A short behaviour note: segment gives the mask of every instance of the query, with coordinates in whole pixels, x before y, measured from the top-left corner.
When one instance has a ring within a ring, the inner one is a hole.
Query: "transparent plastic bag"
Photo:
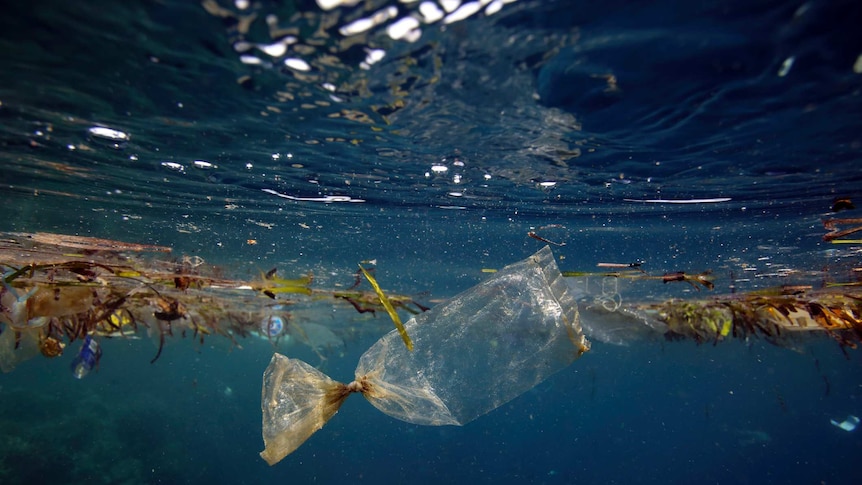
[[[590,347],[580,327],[576,302],[557,267],[550,249],[545,247],[531,257],[502,269],[490,279],[411,319],[404,325],[414,344],[414,351],[408,351],[397,331],[389,332],[363,354],[356,369],[354,381],[349,384],[338,383],[305,363],[276,354],[264,374],[262,400],[265,449],[260,455],[272,465],[293,451],[335,414],[346,396],[353,392],[361,392],[376,407],[390,416],[412,423],[426,425],[463,425],[515,398],[573,362]]]

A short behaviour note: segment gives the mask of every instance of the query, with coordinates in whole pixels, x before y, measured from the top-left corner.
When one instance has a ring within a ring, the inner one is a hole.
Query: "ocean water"
[[[376,276],[385,289],[431,306],[490,277],[487,271],[525,258],[545,245],[527,233],[550,239],[561,270],[595,272],[599,262],[638,263],[650,274],[711,272],[716,289],[595,277],[581,281],[588,295],[602,294],[608,284],[623,303],[703,298],[781,286],[855,281],[862,244],[825,243],[824,218],[860,218],[856,209],[832,213],[836,198],[860,203],[862,135],[862,4],[851,1],[430,1],[420,2],[370,0],[335,6],[323,0],[66,2],[4,3],[0,20],[0,232],[51,232],[166,246],[216,265],[232,278],[253,279],[274,266],[282,276],[315,273],[315,288],[350,286],[358,261],[376,260]],[[356,396],[298,450],[271,468],[261,458],[261,376],[275,349],[263,339],[169,339],[160,358],[151,339],[103,339],[100,367],[80,381],[68,371],[79,342],[55,359],[35,358],[0,376],[0,482],[5,483],[615,483],[858,483],[862,435],[829,424],[862,413],[861,351],[842,347],[826,336],[779,346],[758,338],[709,344],[638,337],[621,346],[589,336],[594,348],[578,361],[520,397],[463,427],[424,427],[393,420]],[[319,366],[335,379],[350,380],[359,355],[391,327],[381,311],[375,317],[317,302],[296,310],[295,322],[351,329],[323,359],[304,344],[282,342],[275,350]]]

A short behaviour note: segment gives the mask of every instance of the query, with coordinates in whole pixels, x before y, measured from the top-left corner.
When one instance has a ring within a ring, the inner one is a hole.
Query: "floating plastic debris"
[[[464,4],[443,19],[443,24],[449,24],[463,20],[475,14],[483,7],[478,1],[472,1]]]
[[[311,66],[307,62],[302,59],[296,58],[288,58],[284,60],[284,64],[288,67],[295,70],[300,71],[306,72],[311,70]]]
[[[415,350],[400,341],[406,334],[395,329],[380,339],[361,356],[355,372],[355,380],[348,384],[339,383],[302,361],[275,354],[264,373],[262,398],[264,449],[261,455],[271,466],[295,450],[332,417],[351,393],[360,392],[379,410],[397,419],[420,425],[463,425],[505,404],[569,365],[589,350],[589,344],[581,330],[576,301],[555,262],[549,246],[526,259],[505,267],[488,280],[411,319],[404,326],[412,338]]]
[[[363,199],[355,199],[349,196],[334,195],[319,197],[297,197],[281,193],[271,189],[260,189],[264,192],[283,198],[295,201],[312,202],[318,202],[329,203],[342,202],[361,203],[366,201]]]
[[[166,161],[161,163],[161,167],[162,166],[170,170],[177,172],[184,172],[186,168],[182,164],[175,162]]]
[[[387,33],[392,39],[397,40],[407,37],[410,32],[418,28],[420,24],[419,20],[412,17],[405,17],[393,23],[387,28]]]
[[[437,5],[430,1],[426,1],[421,3],[419,7],[419,11],[423,17],[423,21],[426,23],[433,23],[443,18],[445,14]]]
[[[263,52],[272,57],[280,57],[286,54],[287,50],[287,45],[291,43],[295,42],[295,38],[291,37],[286,37],[280,41],[270,44],[262,44],[257,46],[259,50]]]
[[[93,368],[97,367],[102,354],[98,341],[88,334],[84,341],[81,349],[71,365],[73,376],[78,379],[81,379],[88,375]]]
[[[842,422],[838,422],[834,420],[830,420],[831,424],[844,430],[848,432],[854,431],[860,422],[860,418],[850,415]]]
[[[451,13],[460,6],[462,0],[439,0],[440,4],[447,13]]]
[[[778,77],[785,77],[790,71],[793,65],[795,60],[795,56],[790,56],[784,60],[777,73]]]
[[[430,311],[409,297],[390,293],[384,295],[393,309],[417,315],[403,325],[415,348],[410,352],[397,331],[391,332],[366,352],[356,369],[356,380],[347,385],[335,383],[306,364],[282,357],[275,358],[266,375],[272,392],[262,403],[270,421],[265,458],[272,464],[300,444],[332,415],[348,392],[363,392],[378,409],[399,419],[422,424],[464,424],[510,400],[578,357],[587,347],[586,338],[621,344],[654,337],[714,344],[729,340],[762,337],[772,344],[789,347],[806,338],[832,337],[844,350],[857,347],[862,338],[862,287],[857,280],[827,284],[826,290],[797,285],[699,299],[640,302],[623,301],[614,286],[603,282],[626,280],[643,284],[684,282],[701,291],[713,289],[710,272],[646,274],[640,260],[598,263],[599,267],[616,271],[560,273],[547,247],[529,258],[492,274],[494,268],[481,268],[491,278]],[[108,338],[132,339],[144,332],[160,345],[153,362],[157,361],[167,338],[190,338],[203,344],[205,338],[223,337],[238,345],[238,339],[253,336],[279,343],[304,343],[320,356],[341,349],[358,329],[320,323],[317,305],[325,304],[329,313],[339,304],[360,314],[387,311],[379,291],[360,291],[361,273],[352,287],[312,288],[313,274],[290,279],[278,277],[274,268],[253,281],[226,280],[222,269],[208,267],[198,256],[143,257],[128,253],[171,251],[168,247],[48,233],[0,233],[0,371],[11,372],[17,364],[37,356],[52,358],[62,355],[64,342],[82,345],[72,368],[75,376],[88,376],[100,361],[99,343]],[[281,416],[292,385],[309,399],[299,404],[321,415],[295,417],[286,442],[279,437],[287,428],[273,421]],[[592,302],[588,291],[573,296],[572,286],[601,276],[602,292]],[[833,425],[849,432],[857,428],[861,419],[852,415]],[[337,400],[319,401],[312,390],[338,391]],[[536,227],[537,232],[564,228],[557,223]]]
[[[117,130],[99,126],[89,128],[88,132],[93,137],[116,142],[125,142],[131,138],[127,133]]]
[[[326,10],[330,10],[338,7],[343,6],[349,7],[357,4],[362,0],[316,0],[316,2],[321,9]]]
[[[247,65],[260,65],[264,62],[258,57],[251,55],[240,55],[240,62]]]
[[[89,128],[88,133],[91,140],[95,143],[107,146],[116,149],[120,149],[124,148],[130,139],[130,135],[122,131],[99,126]]]
[[[398,15],[398,9],[394,6],[390,6],[380,10],[371,16],[358,19],[340,28],[339,33],[345,36],[349,36],[359,34],[367,31]]]
[[[666,204],[691,204],[714,203],[726,202],[732,200],[731,198],[728,197],[724,198],[714,198],[692,199],[635,199],[625,198],[624,201],[629,202],[647,203]]]

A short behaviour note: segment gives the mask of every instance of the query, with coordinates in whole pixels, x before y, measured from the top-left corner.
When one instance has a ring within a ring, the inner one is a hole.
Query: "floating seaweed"
[[[599,263],[598,267],[615,268],[623,267],[634,269],[625,271],[603,272],[571,271],[562,272],[564,277],[603,277],[645,281],[649,280],[660,281],[664,283],[679,282],[685,282],[692,286],[695,290],[700,291],[702,287],[710,290],[714,289],[711,272],[707,271],[697,274],[690,274],[683,271],[672,272],[657,276],[648,274],[641,268],[642,262],[623,264],[609,263]]]
[[[383,305],[393,322],[408,350],[413,351],[413,345],[412,341],[392,304],[387,296],[382,290],[376,280],[365,268],[360,265],[359,268],[362,273],[372,286],[381,304]]]
[[[752,337],[761,337],[776,345],[787,346],[799,337],[825,333],[836,340],[842,347],[856,348],[862,340],[862,296],[843,291],[822,290],[818,291],[798,290],[792,294],[768,293],[723,296],[704,300],[680,300],[674,299],[658,303],[629,304],[625,310],[634,318],[641,318],[648,322],[653,321],[652,328],[665,328],[664,335],[668,340],[691,339],[699,343],[715,343],[732,338],[745,339]]]
[[[862,218],[830,218],[823,221],[824,228],[830,231],[822,237],[825,242],[841,242],[840,238],[862,231]],[[851,224],[856,226],[845,229],[839,229],[839,226],[845,226]]]
[[[819,335],[829,335],[844,348],[855,348],[862,340],[862,297],[858,282],[840,283],[825,282],[825,289],[815,290],[811,285],[787,285],[757,290],[742,294],[733,292],[729,295],[695,299],[669,299],[657,302],[623,302],[617,285],[606,288],[605,282],[625,279],[636,282],[653,281],[689,283],[696,291],[715,289],[710,270],[695,275],[682,271],[655,275],[629,270],[613,272],[563,272],[564,276],[572,278],[600,277],[603,281],[601,292],[585,292],[587,297],[582,303],[582,318],[588,335],[611,342],[624,344],[651,334],[659,333],[669,340],[689,339],[699,343],[717,343],[724,340],[761,337],[776,345],[793,346],[798,338]],[[602,264],[601,268],[628,268],[629,264]]]
[[[10,372],[18,363],[39,355],[52,359],[63,354],[71,343],[87,339],[138,338],[144,333],[154,340],[158,348],[151,362],[158,362],[168,338],[189,338],[201,345],[210,337],[223,338],[238,347],[240,339],[256,336],[277,344],[284,334],[310,346],[324,361],[326,348],[338,347],[340,333],[354,339],[356,330],[349,326],[327,325],[317,319],[321,304],[371,315],[384,310],[397,325],[398,310],[417,315],[430,309],[409,296],[381,292],[369,270],[365,276],[372,288],[363,290],[361,278],[347,289],[315,288],[311,272],[297,278],[281,278],[274,268],[251,280],[231,279],[199,257],[173,257],[167,247],[43,233],[0,233],[0,370]],[[690,284],[695,290],[713,290],[712,273],[671,272],[660,275],[648,275],[638,263],[604,263],[600,267],[619,271],[562,273],[569,277],[602,277],[603,293],[582,309],[582,318],[600,317],[585,324],[586,332],[621,340],[638,338],[646,332],[659,332],[667,339],[688,339],[703,343],[758,336],[780,345],[787,345],[798,336],[828,334],[844,347],[855,348],[862,339],[862,295],[856,283],[828,283],[822,291],[798,285],[710,298],[637,303],[622,302],[616,285],[604,289],[604,282],[624,280]],[[273,332],[272,321],[281,324],[279,332]],[[409,347],[410,336],[401,335]]]
[[[151,362],[158,361],[168,338],[189,336],[201,345],[209,336],[221,336],[238,345],[238,339],[254,335],[273,340],[267,329],[261,331],[261,323],[278,311],[287,322],[292,306],[300,302],[345,306],[361,312],[387,310],[376,292],[353,289],[349,292],[312,288],[312,273],[293,279],[278,278],[274,268],[255,281],[232,280],[222,277],[221,270],[208,266],[200,257],[184,257],[180,259],[144,258],[141,253],[170,254],[168,247],[43,233],[7,233],[0,236],[0,371],[9,372],[20,362],[40,354],[49,358],[60,356],[70,343],[87,338],[135,338],[144,331],[157,342],[158,349]],[[393,294],[388,297],[391,307],[417,313],[429,309],[406,296]],[[300,322],[291,322],[292,331],[301,336],[305,335]],[[314,349],[313,339],[305,338]],[[326,334],[329,342],[336,337]]]

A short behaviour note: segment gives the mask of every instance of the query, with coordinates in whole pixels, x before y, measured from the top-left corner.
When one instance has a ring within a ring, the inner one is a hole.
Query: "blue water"
[[[594,271],[597,263],[643,261],[649,273],[713,271],[717,294],[791,284],[821,286],[826,279],[851,280],[861,245],[824,243],[822,218],[859,218],[858,211],[829,212],[837,196],[861,202],[862,7],[855,1],[659,2],[518,1],[450,24],[428,23],[414,42],[391,39],[385,28],[399,18],[420,15],[418,5],[376,0],[323,12],[315,2],[44,1],[4,5],[0,17],[0,231],[62,233],[172,246],[175,254],[198,255],[235,278],[253,278],[274,266],[285,276],[313,271],[320,288],[351,284],[357,261],[375,259],[382,286],[432,305],[489,277],[483,270],[522,260],[542,246],[528,231],[567,245],[552,248],[563,271]],[[271,468],[261,458],[260,378],[274,350],[269,342],[250,337],[233,348],[229,341],[173,338],[153,365],[156,347],[145,335],[139,340],[104,339],[99,370],[78,381],[68,371],[79,341],[57,359],[35,358],[0,376],[0,483],[337,483],[858,483],[862,435],[830,425],[862,410],[859,350],[844,349],[825,337],[791,350],[758,339],[709,345],[643,339],[622,347],[595,340],[587,355],[522,396],[464,427],[421,427],[393,420],[356,396],[301,448]],[[333,379],[350,380],[358,357],[390,327],[380,313],[354,324],[355,333],[321,366]],[[621,281],[624,301],[705,297],[688,285]],[[392,5],[396,16],[364,34],[345,36],[338,28]],[[311,322],[337,326],[352,310],[317,308],[304,315]],[[279,351],[319,365],[320,358],[303,345],[281,345]],[[92,133],[101,126],[129,135],[119,142]],[[385,52],[383,60],[361,67],[373,50]],[[284,59],[301,59],[310,69],[289,68]],[[284,53],[254,48],[283,43]]]

